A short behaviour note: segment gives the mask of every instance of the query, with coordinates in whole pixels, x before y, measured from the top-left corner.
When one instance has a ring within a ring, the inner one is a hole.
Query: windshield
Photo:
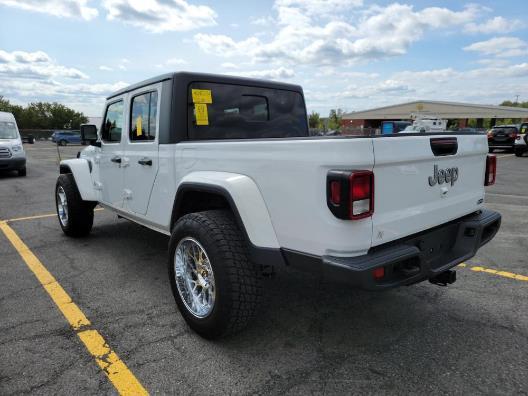
[[[14,122],[6,121],[0,121],[0,139],[14,139],[18,138],[18,135],[16,127]]]

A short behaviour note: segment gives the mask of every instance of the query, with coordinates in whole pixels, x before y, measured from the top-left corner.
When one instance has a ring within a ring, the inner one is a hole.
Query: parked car
[[[73,130],[69,131],[54,131],[51,137],[52,142],[56,143],[59,145],[64,146],[68,144],[81,144],[82,142],[81,135],[79,130]]]
[[[528,122],[524,123],[522,123],[519,128],[519,134],[516,139],[515,142],[514,150],[515,154],[517,157],[521,157],[525,152],[528,152]]]
[[[204,337],[213,338],[241,330],[255,315],[260,298],[262,269],[274,265],[291,265],[370,290],[383,290],[425,281],[444,286],[457,280],[453,267],[475,255],[479,248],[491,240],[500,227],[501,215],[484,207],[484,186],[495,183],[496,157],[489,154],[485,134],[429,133],[410,135],[350,136],[310,136],[302,87],[297,85],[235,77],[193,73],[170,73],[122,89],[107,97],[101,129],[83,127],[83,139],[91,143],[76,159],[62,160],[54,192],[59,225],[68,237],[88,236],[93,226],[94,208],[98,203],[119,216],[170,236],[168,259],[169,278],[176,304],[189,326]]]
[[[19,176],[26,176],[26,156],[14,115],[8,112],[0,112],[0,170],[16,170]]]
[[[34,144],[35,140],[34,136],[30,134],[31,135],[25,135],[21,137],[23,143]]]
[[[517,125],[498,125],[500,126],[495,126],[487,133],[489,150],[490,153],[497,149],[506,149],[512,151],[514,150],[515,142],[518,135],[519,130]]]

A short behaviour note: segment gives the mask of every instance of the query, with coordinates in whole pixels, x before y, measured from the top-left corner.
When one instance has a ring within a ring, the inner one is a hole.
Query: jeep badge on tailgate
[[[443,169],[438,170],[438,165],[434,165],[434,169],[433,176],[429,176],[428,180],[430,186],[434,186],[438,183],[440,185],[444,183],[451,183],[452,187],[458,178],[458,167]]]

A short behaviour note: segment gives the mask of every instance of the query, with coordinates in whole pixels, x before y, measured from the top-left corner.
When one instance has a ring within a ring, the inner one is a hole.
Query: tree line
[[[0,111],[11,112],[15,117],[19,129],[79,129],[80,125],[88,122],[88,118],[81,112],[78,112],[68,107],[56,102],[36,102],[23,106],[13,104],[2,96],[0,96]]]

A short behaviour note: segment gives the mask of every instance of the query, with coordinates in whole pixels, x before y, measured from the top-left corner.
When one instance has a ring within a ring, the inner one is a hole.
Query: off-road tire
[[[250,261],[248,254],[247,243],[231,212],[224,210],[211,210],[202,212],[188,214],[179,219],[173,229],[169,245],[169,277],[174,297],[181,314],[189,326],[201,336],[208,339],[213,339],[235,333],[245,328],[255,315],[261,299],[262,289],[260,269]],[[177,288],[174,269],[176,248],[181,240],[189,237],[194,238],[202,245],[208,257],[214,274],[215,284],[215,303],[210,314],[204,318],[198,318],[189,311],[182,300]]]
[[[57,193],[59,186],[63,188],[66,196],[68,207],[68,220],[67,225],[63,225],[63,224],[58,217],[59,223],[64,233],[71,237],[82,237],[88,235],[92,229],[93,223],[95,202],[87,201],[83,201],[79,192],[72,174],[63,174],[58,177],[55,190],[55,197],[57,214],[59,218],[57,200],[58,200]]]
[[[18,169],[18,176],[23,177],[25,177],[27,174],[27,170],[25,166],[24,168]]]

